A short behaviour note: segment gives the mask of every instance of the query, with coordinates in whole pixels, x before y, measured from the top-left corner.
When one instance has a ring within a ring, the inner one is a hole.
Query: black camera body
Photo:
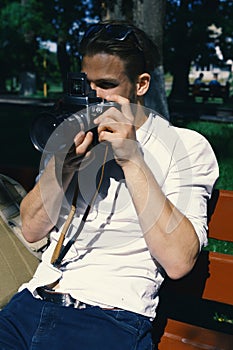
[[[86,131],[91,130],[94,136],[93,141],[93,145],[98,144],[98,139],[97,128],[93,121],[97,116],[101,114],[107,109],[112,106],[117,107],[117,104],[113,102],[104,102],[103,99],[96,97],[95,90],[92,90],[89,84],[85,73],[68,73],[67,80],[67,92],[53,107],[51,111],[42,112],[33,120],[30,131],[30,137],[33,144],[36,149],[42,152],[52,153],[61,152],[67,152],[72,145],[74,136],[81,130]]]

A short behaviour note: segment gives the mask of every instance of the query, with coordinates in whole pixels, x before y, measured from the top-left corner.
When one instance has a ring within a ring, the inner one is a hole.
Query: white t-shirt
[[[116,307],[138,313],[154,319],[158,302],[158,292],[164,277],[164,271],[155,259],[150,255],[139,224],[137,215],[123,177],[121,168],[114,161],[107,163],[104,175],[104,179],[100,192],[94,206],[89,215],[80,235],[65,257],[59,271],[49,263],[61,230],[52,232],[50,245],[43,255],[43,259],[31,281],[20,288],[26,287],[37,297],[36,288],[53,282],[59,279],[59,292],[69,293],[75,298],[86,303],[103,307]],[[207,219],[206,212],[207,200],[210,198],[213,186],[218,176],[218,166],[213,152],[207,140],[199,134],[193,131],[172,126],[160,116],[151,114],[141,128],[137,130],[137,139],[139,143],[145,160],[168,199],[183,213],[189,218],[193,225],[200,241],[200,247],[207,244]],[[77,230],[81,219],[86,198],[95,187],[96,177],[93,170],[86,167],[83,173],[79,175],[80,192],[83,198],[79,203],[77,212],[67,235],[66,242]]]

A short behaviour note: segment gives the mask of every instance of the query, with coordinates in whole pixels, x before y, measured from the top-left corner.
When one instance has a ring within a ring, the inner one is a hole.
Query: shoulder
[[[190,129],[177,127],[173,125],[163,118],[157,115],[154,119],[154,131],[156,135],[166,147],[168,149],[169,149],[172,157],[177,160],[180,159],[189,158],[192,162],[212,164],[213,168],[217,167],[217,161],[212,147],[206,137],[196,131]]]
[[[184,128],[173,127],[178,136],[178,140],[177,145],[179,149],[182,144],[183,149],[185,149],[189,158],[191,158],[194,162],[203,163],[203,162],[208,163],[217,164],[216,158],[213,150],[211,145],[205,136],[196,131]]]
[[[159,115],[155,115],[153,119],[154,119],[152,123],[153,127],[153,133],[158,137],[164,140],[165,143],[169,144],[172,140],[173,145],[177,144],[182,143],[189,149],[195,146],[200,149],[204,146],[208,146],[211,148],[209,143],[207,139],[201,134],[196,131],[190,129],[178,127],[173,125],[167,120]]]

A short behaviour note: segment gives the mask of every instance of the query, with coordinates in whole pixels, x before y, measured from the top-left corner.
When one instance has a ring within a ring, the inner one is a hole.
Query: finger
[[[80,131],[74,138],[74,143],[76,147],[80,145],[84,140],[85,136],[85,132],[84,131]]]
[[[126,123],[127,121],[130,123],[132,123],[134,119],[134,115],[133,117],[130,107],[130,105],[127,101],[120,109],[116,107],[110,107],[103,113],[96,118],[93,121],[95,125],[105,124],[114,122]],[[124,108],[124,113],[123,110],[123,106]]]
[[[78,140],[79,142],[82,138],[82,142],[77,144],[76,149],[76,154],[78,155],[82,155],[86,153],[91,144],[93,140],[93,133],[89,131],[86,135],[84,132],[84,136],[83,140],[81,135],[80,134],[80,139],[78,136]],[[76,140],[76,137],[75,138]]]
[[[119,95],[114,94],[112,95],[108,95],[106,98],[107,101],[111,101],[115,102],[121,106],[121,110],[125,117],[130,121],[131,121],[135,118],[134,117],[132,113],[130,100],[126,98]]]
[[[98,132],[99,136],[103,131],[109,132],[107,133],[112,133],[117,132],[117,131],[119,128],[119,122],[117,122],[110,118],[106,118],[99,124],[98,128]]]
[[[129,99],[126,98],[116,94],[110,94],[112,95],[107,95],[105,98],[106,100],[112,102],[110,101],[115,102],[121,105],[125,104],[129,104],[130,103]]]
[[[98,124],[112,122],[121,122],[125,121],[125,117],[122,114],[121,110],[120,110],[115,107],[109,107],[105,112],[98,116],[99,117],[95,119],[95,124]]]

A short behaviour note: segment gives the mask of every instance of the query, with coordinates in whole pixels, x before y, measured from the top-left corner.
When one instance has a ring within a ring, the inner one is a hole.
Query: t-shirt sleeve
[[[212,193],[215,184],[219,175],[219,171],[217,161],[214,153],[208,141],[203,136],[196,132],[191,130],[185,130],[177,142],[174,150],[171,164],[165,184],[164,190],[167,197],[191,222],[194,227],[200,242],[200,247],[207,245],[207,232],[208,228],[207,223],[207,205]]]

